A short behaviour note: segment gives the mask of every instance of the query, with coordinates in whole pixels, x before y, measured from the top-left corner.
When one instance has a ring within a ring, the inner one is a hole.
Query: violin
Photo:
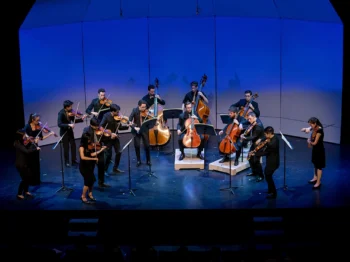
[[[97,151],[101,150],[102,147],[100,143],[98,142],[95,143],[91,142],[88,144],[88,150],[93,151]]]
[[[41,122],[39,122],[36,126],[35,124],[35,129],[38,130],[43,130],[44,133],[50,133],[52,132],[55,137],[57,137],[59,136],[52,131],[52,130],[45,126],[45,127],[43,126]]]
[[[310,137],[311,142],[314,142],[317,134],[317,132],[320,128],[319,126],[315,126],[315,128],[313,128],[312,133]],[[310,148],[312,147],[311,143],[308,143],[308,147]]]
[[[112,100],[109,99],[105,97],[106,98],[100,99],[99,103],[100,101],[100,104],[104,105],[108,107],[112,104]]]
[[[117,115],[118,116],[114,116],[114,120],[116,121],[120,121],[121,123],[125,124],[129,123],[129,118],[127,116]]]
[[[23,144],[26,146],[31,143],[35,143],[35,138],[30,136],[30,137],[26,135],[23,137]]]
[[[82,112],[78,111],[76,111],[72,109],[72,110],[68,112],[68,116],[72,117],[76,117],[74,116],[78,117],[82,117],[84,114]]]
[[[249,126],[245,131],[243,134],[245,136],[247,136],[255,125],[258,123],[256,122],[255,122]],[[241,137],[240,142],[243,142],[243,140]]]
[[[257,152],[266,146],[266,144],[270,142],[270,139],[267,139],[263,141],[258,144],[253,151],[249,152],[248,157],[247,155],[247,160],[248,160],[253,156],[254,156],[256,152]]]

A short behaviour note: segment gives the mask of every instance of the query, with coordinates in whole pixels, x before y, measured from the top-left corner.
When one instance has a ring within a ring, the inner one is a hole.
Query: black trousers
[[[98,153],[97,169],[98,167],[98,184],[103,184],[105,181],[105,158],[104,153],[100,153],[99,155]]]
[[[63,148],[64,154],[64,159],[65,163],[69,163],[69,146],[71,150],[71,157],[72,163],[77,160],[76,155],[76,145],[73,132],[70,128],[65,134],[62,139]]]
[[[264,170],[265,177],[268,187],[268,193],[276,194],[277,193],[274,181],[272,177],[276,169],[270,168],[267,165]]]
[[[141,161],[140,149],[141,143],[141,139],[142,141],[146,155],[147,162],[148,161],[150,161],[150,151],[149,136],[149,132],[147,131],[140,134],[136,134],[134,137],[134,144],[137,160],[137,161]]]
[[[179,148],[181,153],[184,154],[184,150],[185,146],[183,144],[183,138],[185,135],[183,132],[178,138],[178,142]],[[201,135],[200,134],[201,142],[198,148],[198,154],[199,154],[203,151],[205,140],[204,141],[204,137],[205,136]]]
[[[18,188],[18,195],[22,195],[27,192],[28,192],[31,178],[31,172],[29,167],[25,166],[23,167],[16,167],[17,171],[18,171],[21,178],[21,181]]]
[[[243,140],[243,142],[239,141],[241,140],[239,139],[238,138],[235,144],[236,149],[235,156],[235,160],[239,160],[239,158],[241,155],[243,148],[247,146],[248,142],[249,141]]]
[[[116,139],[110,139],[110,140],[107,145],[106,143],[107,148],[105,151],[105,171],[107,171],[111,161],[112,157],[112,148],[114,148],[115,154],[114,169],[117,169],[119,166],[120,161],[121,157],[120,146],[120,142],[119,138],[114,138]]]

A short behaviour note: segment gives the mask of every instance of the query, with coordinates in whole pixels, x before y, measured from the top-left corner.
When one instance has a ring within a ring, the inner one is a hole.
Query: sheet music
[[[293,150],[293,148],[291,144],[289,142],[284,136],[280,130],[280,132],[281,136],[285,143],[288,145],[291,150]]]

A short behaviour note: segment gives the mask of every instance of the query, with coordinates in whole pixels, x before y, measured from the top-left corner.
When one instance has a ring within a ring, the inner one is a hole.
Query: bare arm
[[[95,161],[99,159],[95,157],[95,158],[90,157],[86,157],[84,154],[84,147],[80,147],[79,150],[81,160],[95,160]]]
[[[314,146],[315,144],[316,146],[321,136],[321,135],[322,134],[318,133],[317,132],[316,137],[314,142],[310,142],[310,144]]]

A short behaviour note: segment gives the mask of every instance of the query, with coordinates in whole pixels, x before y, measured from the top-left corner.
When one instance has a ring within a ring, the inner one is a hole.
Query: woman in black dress
[[[81,143],[79,149],[80,160],[79,167],[80,172],[84,179],[84,184],[81,197],[82,202],[87,204],[92,203],[89,201],[96,201],[93,195],[93,185],[96,180],[94,173],[94,169],[95,165],[98,160],[97,155],[104,151],[106,147],[104,146],[98,151],[94,152],[94,151],[89,150],[89,144],[91,143],[90,139],[90,135],[84,132],[81,138]]]
[[[54,134],[55,133],[51,132],[47,134],[42,132],[40,126],[40,115],[39,115],[35,113],[34,114],[30,114],[28,122],[29,123],[25,125],[24,130],[27,136],[34,138],[34,142],[29,145],[34,149],[38,147],[38,144],[39,140],[43,140]],[[40,170],[40,151],[36,150],[33,154],[30,154],[30,158],[32,174],[31,185],[40,185],[41,181],[40,176],[41,171]]]
[[[16,151],[16,156],[15,165],[17,170],[20,175],[21,179],[22,179],[19,185],[18,190],[17,199],[22,200],[26,197],[30,197],[33,195],[29,191],[29,187],[32,177],[31,165],[30,160],[30,155],[31,155],[40,150],[40,148],[34,146],[27,148],[24,144],[24,139],[26,138],[24,130],[18,130],[16,133],[16,138],[14,144]]]
[[[310,128],[304,128],[300,131],[308,133],[312,131],[311,137],[308,140],[308,146],[312,148],[312,162],[314,166],[314,174],[313,178],[308,183],[314,184],[313,189],[319,189],[321,185],[322,170],[326,167],[326,161],[324,143],[323,144],[324,137],[323,124],[315,117],[311,117],[308,121]]]

